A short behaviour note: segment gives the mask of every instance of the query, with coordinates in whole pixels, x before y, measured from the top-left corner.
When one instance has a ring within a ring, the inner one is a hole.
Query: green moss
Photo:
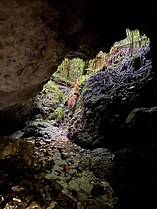
[[[52,75],[52,79],[58,82],[59,81],[65,83],[69,85],[72,85],[77,78],[82,76],[84,73],[85,61],[79,58],[75,58],[70,60],[70,59],[65,58],[62,62],[60,66],[58,66],[58,68],[56,72]]]
[[[58,103],[62,102],[63,98],[63,93],[59,88],[54,82],[50,80],[47,84],[45,84],[41,93],[42,96],[45,101],[47,100],[47,102],[52,101],[54,103]]]
[[[59,108],[55,109],[53,113],[49,114],[48,118],[46,119],[51,120],[56,120],[56,122],[60,121],[62,119],[64,112],[63,113],[63,108],[61,107],[57,107]]]
[[[63,92],[54,82],[50,80],[49,82],[44,85],[43,90],[37,96],[35,100],[35,102],[34,106],[39,109],[42,113],[44,121],[45,120],[52,119],[56,120],[54,119],[60,120],[58,119],[62,118],[62,110],[61,105],[63,102]]]

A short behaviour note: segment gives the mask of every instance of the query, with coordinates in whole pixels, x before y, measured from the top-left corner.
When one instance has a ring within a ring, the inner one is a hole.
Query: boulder
[[[114,150],[126,145],[129,141],[129,129],[128,125],[126,121],[128,115],[134,108],[139,107],[143,105],[148,106],[156,103],[154,99],[156,94],[155,88],[152,92],[152,86],[154,86],[155,81],[153,76],[152,69],[151,60],[147,57],[147,53],[149,53],[149,47],[147,46],[143,48],[142,47],[141,51],[135,59],[130,58],[126,59],[125,65],[122,60],[117,67],[112,67],[112,69],[104,68],[89,78],[86,82],[84,86],[75,111],[71,120],[69,120],[68,129],[68,137],[75,143],[83,147],[91,149],[101,147],[108,148]],[[138,56],[142,56],[140,60]]]

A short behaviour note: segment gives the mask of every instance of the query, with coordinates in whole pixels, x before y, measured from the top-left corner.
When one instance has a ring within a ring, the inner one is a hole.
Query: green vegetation
[[[52,75],[52,79],[56,81],[56,82],[60,81],[68,85],[72,85],[75,81],[77,78],[82,76],[84,71],[85,63],[83,60],[83,59],[78,58],[70,59],[65,58],[61,64],[58,68],[56,72]]]
[[[35,104],[40,110],[43,114],[44,115],[43,118],[45,120],[56,120],[57,123],[62,118],[63,114],[62,106],[63,100],[63,96],[64,96],[63,92],[54,82],[50,80],[49,82],[44,85],[43,89],[40,93],[36,98]]]
[[[108,68],[114,67],[121,61],[125,58],[128,57],[133,57],[137,56],[137,55],[139,48],[149,44],[150,42],[149,38],[145,35],[144,34],[140,34],[139,30],[135,29],[136,30],[131,30],[127,28],[126,31],[126,38],[122,40],[115,42],[108,53],[101,51],[98,52],[95,58],[90,60],[86,62],[82,59],[78,58],[70,59],[65,58],[61,64],[58,68],[56,72],[52,75],[52,79],[58,82],[59,80],[67,84],[67,85],[71,85],[75,82],[78,77],[79,79],[79,85],[90,76],[101,70],[104,67],[110,67]]]
[[[51,81],[47,81],[49,82],[45,84],[42,91],[41,92],[42,99],[47,103],[50,103],[50,101],[53,101],[53,105],[54,104],[58,105],[57,104],[62,102],[63,98],[63,93],[59,88],[54,82],[50,80]]]
[[[140,34],[139,30],[131,30],[127,28],[126,31],[126,38],[122,40],[115,42],[108,53],[101,51],[98,52],[95,58],[91,59],[92,60],[85,61],[79,58],[75,58],[71,59],[65,58],[60,65],[57,70],[51,77],[50,81],[45,85],[44,85],[43,89],[38,97],[38,105],[43,108],[46,119],[50,120],[54,120],[58,121],[61,120],[64,114],[64,109],[66,105],[69,109],[73,109],[76,107],[78,98],[82,92],[84,86],[84,82],[92,75],[103,69],[107,68],[112,70],[115,67],[124,63],[129,59],[130,60],[138,57],[138,53],[141,48],[145,46],[150,44],[150,39],[143,34]],[[66,92],[59,88],[59,85],[64,86],[68,89]]]
[[[48,118],[46,119],[51,120],[56,120],[56,122],[58,122],[62,119],[63,115],[63,108],[61,107],[59,107],[55,109],[53,113],[49,114]]]

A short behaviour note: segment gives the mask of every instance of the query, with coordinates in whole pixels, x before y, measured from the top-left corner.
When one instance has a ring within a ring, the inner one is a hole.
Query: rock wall
[[[0,132],[3,132],[3,128],[12,129],[16,122],[17,121],[21,122],[22,118],[27,114],[31,106],[34,97],[41,89],[44,83],[46,83],[50,76],[60,63],[66,53],[65,45],[60,36],[60,29],[58,25],[60,20],[59,12],[52,6],[50,7],[46,1],[37,1],[33,0],[29,1],[17,0],[8,1],[2,0],[0,2],[0,122],[1,120]]]
[[[128,128],[125,121],[129,113],[136,107],[144,106],[157,105],[153,99],[156,95],[156,90],[152,88],[156,81],[153,79],[152,66],[151,60],[148,59],[149,51],[150,47],[147,45],[143,47],[139,47],[137,55],[129,55],[129,58],[125,55],[123,60],[118,62],[120,63],[109,68],[105,67],[90,77],[85,83],[73,114],[72,119],[68,123],[68,137],[75,143],[83,147],[90,149],[101,147],[109,148],[113,150],[125,146],[128,142]]]
[[[11,130],[18,126],[29,112],[34,97],[38,93],[65,56],[72,56],[70,57],[82,56],[85,60],[94,57],[99,50],[107,51],[116,40],[124,39],[126,27],[137,28],[141,30],[152,39],[151,44],[154,58],[156,43],[156,34],[154,24],[156,15],[152,5],[140,5],[140,10],[137,5],[124,8],[119,1],[117,5],[107,2],[106,7],[102,1],[91,2],[90,0],[63,0],[30,0],[26,1],[22,0],[9,0],[11,1],[0,0],[0,122],[0,133]],[[73,52],[69,54],[70,50]]]

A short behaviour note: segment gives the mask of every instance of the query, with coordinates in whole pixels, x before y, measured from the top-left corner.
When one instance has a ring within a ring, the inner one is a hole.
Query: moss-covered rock
[[[64,95],[62,90],[54,82],[50,80],[47,84],[44,85],[43,89],[37,97],[36,96],[35,102],[36,108],[38,108],[40,113],[42,114],[44,120],[45,119],[51,119],[60,120],[62,117],[62,109],[63,95]]]
[[[82,76],[84,73],[85,62],[84,60],[79,58],[75,58],[71,59],[65,58],[62,62],[60,66],[58,66],[58,68],[56,72],[52,75],[52,79],[56,81],[57,82],[61,82],[68,85],[72,85],[75,81],[77,78],[82,77]]]
[[[148,56],[150,50],[149,39],[145,39],[147,40],[137,47],[132,42],[127,44],[131,44],[134,46],[127,46],[126,50],[132,50],[126,52],[126,55],[117,53],[124,49],[124,47],[120,48],[121,42],[113,47],[118,46],[118,51],[113,52],[109,55],[114,59],[109,59],[108,65],[105,65],[104,68],[98,71],[94,74],[86,81],[79,99],[79,103],[74,113],[73,118],[69,120],[68,129],[68,137],[74,142],[80,145],[80,146],[92,149],[98,147],[102,147],[116,149],[127,144],[128,142],[126,136],[127,127],[125,122],[128,115],[132,110],[138,106],[146,105],[148,102],[148,91],[146,94],[148,83],[152,82],[153,75],[152,70],[152,63]]]

